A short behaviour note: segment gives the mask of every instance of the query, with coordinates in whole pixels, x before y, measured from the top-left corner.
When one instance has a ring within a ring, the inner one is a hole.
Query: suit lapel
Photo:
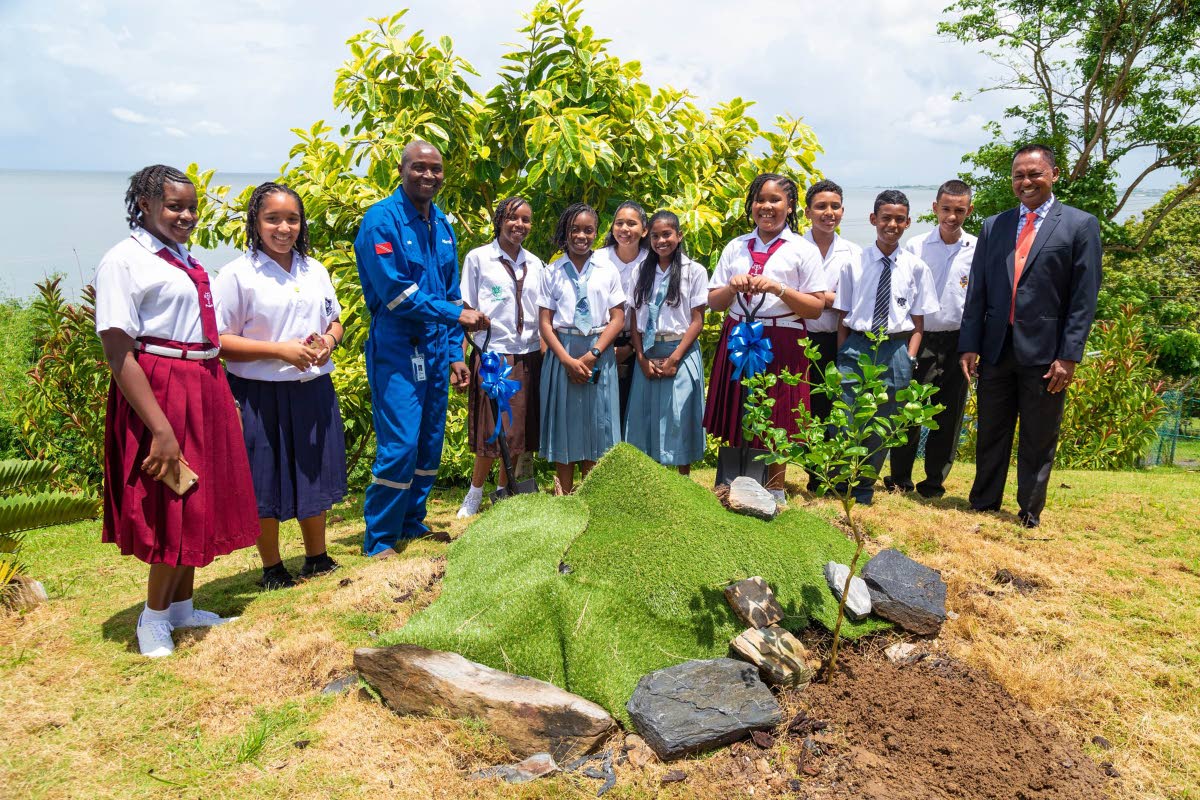
[[[1009,244],[1001,252],[1006,253],[1006,268],[1009,281],[1008,285],[1011,292],[1015,268],[1014,263],[1017,216],[1017,210],[1013,209],[1008,212],[1004,212],[997,218],[994,235],[1000,242]]]
[[[1059,223],[1061,214],[1061,202],[1056,200],[1049,210],[1038,231],[1026,260],[1022,275],[1022,282],[1032,268],[1041,249]]]

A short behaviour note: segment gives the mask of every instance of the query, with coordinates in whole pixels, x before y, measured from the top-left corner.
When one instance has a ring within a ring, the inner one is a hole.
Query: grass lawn
[[[221,559],[198,574],[198,605],[243,619],[222,628],[177,635],[178,651],[169,660],[145,661],[132,649],[135,620],[143,599],[145,567],[100,543],[98,522],[34,532],[24,551],[31,573],[45,581],[53,602],[25,615],[0,614],[0,680],[5,698],[0,727],[0,795],[15,797],[179,798],[352,797],[592,797],[598,783],[568,775],[517,788],[467,782],[465,772],[502,760],[503,750],[478,726],[437,719],[400,718],[357,695],[322,696],[319,688],[348,669],[352,648],[373,644],[430,604],[440,593],[447,545],[417,542],[389,561],[372,563],[358,554],[362,528],[359,506],[351,504],[332,528],[330,552],[345,569],[285,592],[260,593],[257,558],[251,549]],[[1081,744],[1100,734],[1115,745],[1109,752],[1086,746],[1097,760],[1111,760],[1123,778],[1114,784],[1118,797],[1198,800],[1200,792],[1200,473],[1169,469],[1140,473],[1055,472],[1042,528],[1025,532],[1009,512],[977,516],[964,510],[973,467],[960,464],[950,478],[950,496],[938,502],[883,494],[864,514],[876,549],[893,545],[942,572],[949,585],[948,606],[959,615],[942,629],[941,649],[987,671],[1006,688]],[[609,798],[659,797],[662,765],[624,772]],[[460,492],[436,494],[431,506],[433,522],[458,536],[466,526],[453,518]],[[1001,567],[1037,582],[1042,588],[1026,595],[992,579]],[[691,782],[660,790],[667,797],[721,797],[719,789]],[[288,565],[297,570],[302,553],[295,525],[284,526]],[[808,507],[832,521],[838,511],[820,499]],[[710,485],[712,471],[698,471],[694,480]],[[586,488],[566,505],[589,501]]]

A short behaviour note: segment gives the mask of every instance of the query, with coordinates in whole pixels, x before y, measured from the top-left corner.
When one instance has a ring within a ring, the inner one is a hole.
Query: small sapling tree
[[[937,428],[933,417],[945,407],[928,402],[936,388],[911,381],[908,387],[897,390],[893,406],[883,377],[888,366],[876,363],[880,338],[869,334],[873,342],[870,351],[859,356],[857,373],[841,374],[834,363],[830,363],[816,381],[784,369],[778,375],[765,372],[745,381],[749,391],[743,425],[746,438],[757,438],[769,453],[762,458],[769,463],[795,464],[814,474],[818,482],[818,494],[834,496],[841,505],[856,546],[839,602],[826,680],[833,683],[840,633],[852,580],[865,545],[865,530],[852,513],[856,502],[851,490],[862,479],[878,479],[877,471],[870,461],[872,456],[906,443],[910,430],[921,426]],[[802,405],[795,407],[798,432],[792,435],[770,424],[773,401],[766,393],[779,380],[794,386],[806,382],[812,391],[824,394],[832,399],[832,409],[827,419],[818,418]],[[805,339],[805,353],[811,364],[817,362],[818,348],[811,340]]]

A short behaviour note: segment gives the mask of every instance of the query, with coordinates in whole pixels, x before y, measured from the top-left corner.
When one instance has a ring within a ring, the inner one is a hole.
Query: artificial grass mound
[[[744,629],[724,600],[726,584],[760,574],[775,592],[785,612],[784,627],[797,632],[813,621],[832,629],[837,607],[821,570],[829,559],[849,563],[854,544],[828,523],[802,510],[788,510],[769,523],[726,511],[709,490],[657,464],[631,446],[621,444],[600,460],[573,498],[526,494],[509,499],[480,517],[451,547],[440,597],[405,626],[380,638],[382,644],[408,643],[455,652],[492,667],[545,680],[598,703],[628,725],[625,705],[640,678],[651,671],[692,659],[727,655],[729,641]],[[888,626],[875,619],[857,624],[845,621],[842,634],[850,639]]]

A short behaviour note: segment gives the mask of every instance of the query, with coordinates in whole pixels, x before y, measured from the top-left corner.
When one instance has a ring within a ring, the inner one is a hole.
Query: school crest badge
[[[906,308],[908,304],[908,299],[904,297],[897,297],[896,301],[900,308]]]
[[[324,316],[331,316],[333,312],[333,300],[330,298],[324,298]]]
[[[503,299],[504,293],[503,287],[499,285],[491,285],[490,290],[493,300],[498,301]]]
[[[968,285],[969,277],[968,275],[962,275],[959,280],[959,284],[961,289],[966,290]]]

